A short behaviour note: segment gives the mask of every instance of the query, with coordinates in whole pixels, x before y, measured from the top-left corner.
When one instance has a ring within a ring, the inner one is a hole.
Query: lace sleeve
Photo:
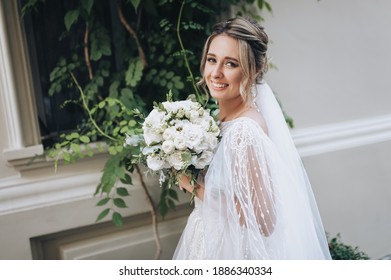
[[[236,208],[241,226],[254,229],[257,228],[263,236],[270,236],[275,228],[276,214],[273,190],[273,185],[270,174],[262,140],[259,136],[263,133],[258,126],[243,122],[235,128],[231,130],[233,135],[229,137],[231,141],[226,142],[228,146],[226,151],[229,151],[227,157],[231,157],[232,171],[232,188]]]

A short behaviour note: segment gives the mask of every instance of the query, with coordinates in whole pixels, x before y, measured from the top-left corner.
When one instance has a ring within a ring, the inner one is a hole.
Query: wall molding
[[[0,216],[9,213],[18,212],[36,208],[47,207],[54,204],[63,203],[67,203],[78,200],[92,198],[92,195],[100,179],[101,174],[100,169],[104,162],[104,157],[81,162],[72,167],[61,166],[61,168],[67,170],[62,174],[54,174],[53,170],[47,171],[37,177],[33,178],[25,177],[23,172],[20,177],[5,178],[0,181]],[[292,130],[292,136],[302,158],[368,145],[374,144],[386,141],[391,141],[391,114],[374,118],[363,119],[349,122],[337,123],[329,125]],[[43,170],[47,169],[47,165],[41,169],[37,169],[40,174]]]
[[[387,141],[391,141],[391,115],[385,115],[376,117],[362,119],[346,122],[342,122],[323,126],[319,126],[301,129],[293,129],[291,133],[299,153],[303,158],[322,154],[332,152],[369,145],[375,144]]]

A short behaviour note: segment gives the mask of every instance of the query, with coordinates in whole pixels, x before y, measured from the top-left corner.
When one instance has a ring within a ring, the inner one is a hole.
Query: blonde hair
[[[203,78],[196,84],[200,86],[207,92],[206,87],[206,83],[204,75],[204,71],[208,52],[211,43],[216,36],[224,34],[237,40],[239,47],[239,63],[243,76],[240,86],[240,93],[245,103],[249,102],[251,99],[251,87],[253,84],[261,82],[262,79],[267,70],[267,58],[266,54],[268,41],[268,37],[264,30],[264,28],[255,21],[239,17],[238,17],[216,24],[213,28],[213,32],[207,39],[205,43],[200,66],[200,71]]]

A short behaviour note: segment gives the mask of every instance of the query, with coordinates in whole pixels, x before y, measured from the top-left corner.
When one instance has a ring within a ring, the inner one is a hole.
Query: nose
[[[211,73],[211,76],[214,78],[219,78],[223,77],[223,75],[222,66],[219,64],[215,64],[213,69]]]

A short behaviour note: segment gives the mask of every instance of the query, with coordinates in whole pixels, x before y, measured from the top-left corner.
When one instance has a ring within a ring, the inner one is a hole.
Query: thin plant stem
[[[183,10],[186,2],[187,1],[183,0],[181,5],[177,22],[177,30],[176,28],[177,36],[181,49],[183,55],[186,67],[189,73],[190,78],[197,97],[197,99],[201,104],[202,102],[202,98],[195,83],[195,80],[189,64],[184,46],[181,38],[180,31],[180,26],[182,15]]]
[[[77,80],[72,72],[70,72],[70,74],[80,93],[82,98],[83,104],[84,109],[87,111],[89,118],[93,125],[101,135],[113,141],[117,141],[118,140],[114,138],[103,132],[94,119],[90,110],[87,103],[86,98],[82,89]]]

